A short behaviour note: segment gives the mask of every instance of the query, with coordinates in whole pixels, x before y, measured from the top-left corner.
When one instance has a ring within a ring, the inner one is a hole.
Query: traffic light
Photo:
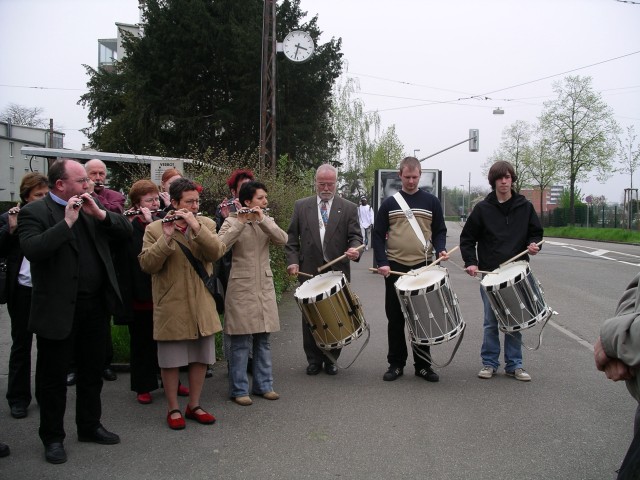
[[[472,152],[478,152],[479,150],[479,130],[477,129],[470,129],[469,132],[469,151]]]

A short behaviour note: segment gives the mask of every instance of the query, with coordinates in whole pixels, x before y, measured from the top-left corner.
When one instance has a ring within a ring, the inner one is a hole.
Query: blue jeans
[[[483,326],[484,332],[483,343],[481,349],[481,356],[483,365],[493,367],[496,371],[500,365],[499,354],[500,356],[500,343],[498,323],[488,298],[483,288],[480,286],[481,295],[484,306],[484,322]],[[522,368],[522,357],[521,332],[513,332],[509,334],[504,334],[504,351],[505,371],[512,372],[518,368]]]
[[[269,340],[270,334],[264,332],[244,335],[227,335],[229,342],[229,397],[234,398],[249,395],[249,384],[247,370],[247,365],[250,351],[253,347],[253,383],[252,394],[262,394],[273,391],[272,365],[270,344]]]

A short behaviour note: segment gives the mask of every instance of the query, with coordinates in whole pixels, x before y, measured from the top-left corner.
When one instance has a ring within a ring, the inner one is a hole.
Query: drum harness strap
[[[393,197],[399,205],[412,228],[415,234],[420,241],[424,247],[425,261],[429,262],[428,261],[428,251],[430,246],[430,242],[426,240],[424,234],[421,229],[413,213],[403,197],[399,191],[393,195]]]

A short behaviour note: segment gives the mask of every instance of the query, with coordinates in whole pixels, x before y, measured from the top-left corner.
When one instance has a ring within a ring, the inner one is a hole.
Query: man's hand
[[[80,197],[83,201],[81,208],[87,214],[101,221],[106,218],[106,212],[98,207],[90,193],[83,193]]]
[[[386,278],[387,277],[390,275],[390,270],[391,270],[389,266],[382,266],[378,267],[378,274],[381,275]]]
[[[294,264],[287,266],[287,273],[292,276],[297,276],[298,274],[299,269],[299,265],[295,264]]]
[[[534,242],[532,242],[532,243],[528,245],[527,250],[529,255],[535,255],[540,251],[540,247]]]
[[[476,265],[471,265],[467,267],[466,266],[465,270],[469,276],[475,277],[477,274],[478,266]]]
[[[349,248],[345,253],[348,259],[354,261],[358,259],[360,255],[359,249],[355,248]]]
[[[594,358],[597,370],[604,371],[608,379],[615,381],[626,380],[630,379],[634,376],[634,372],[625,364],[621,361],[607,356],[602,345],[600,337],[594,346]]]

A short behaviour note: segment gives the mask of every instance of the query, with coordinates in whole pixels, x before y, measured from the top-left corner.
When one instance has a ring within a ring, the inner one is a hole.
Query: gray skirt
[[[215,350],[214,335],[201,337],[196,340],[166,341],[157,341],[158,364],[160,368],[175,368],[187,365],[191,363],[200,363],[210,365],[215,363]]]

